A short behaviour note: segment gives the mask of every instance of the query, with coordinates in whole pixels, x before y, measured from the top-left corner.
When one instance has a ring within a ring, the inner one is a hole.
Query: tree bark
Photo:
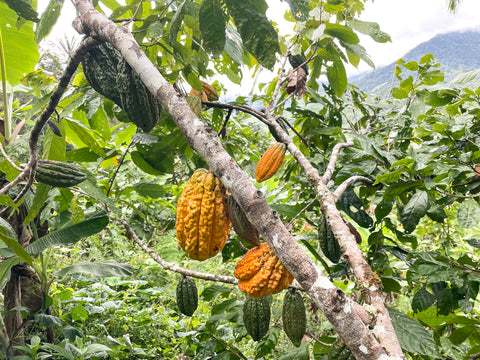
[[[396,334],[388,329],[383,330],[397,345],[384,349],[377,340],[376,336],[364,321],[365,312],[361,306],[345,296],[342,290],[334,286],[297,243],[286,228],[277,214],[268,205],[262,192],[256,189],[248,176],[228,154],[222,147],[220,140],[214,130],[206,126],[191,110],[185,99],[165,80],[141,49],[126,27],[116,25],[105,16],[96,11],[89,0],[72,0],[79,14],[74,25],[79,32],[91,36],[100,41],[107,41],[115,47],[138,74],[147,87],[154,95],[182,132],[190,145],[208,164],[212,172],[218,177],[245,212],[247,216],[287,268],[332,324],[357,359],[371,360],[376,359],[405,359],[396,340]]]

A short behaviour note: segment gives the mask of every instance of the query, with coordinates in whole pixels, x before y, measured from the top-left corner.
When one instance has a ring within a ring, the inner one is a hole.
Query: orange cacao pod
[[[248,251],[241,260],[237,262],[234,276],[239,280],[238,285],[239,289],[254,298],[260,298],[275,294],[290,286],[294,278],[290,273],[283,265],[267,243],[262,244]]]
[[[207,95],[203,90],[202,88],[202,91],[195,90],[197,89],[192,88],[189,94],[189,96],[196,96],[198,97],[204,102],[208,101]]]
[[[256,170],[256,178],[257,182],[262,182],[270,178],[276,174],[283,162],[285,156],[286,148],[286,144],[278,142],[269,147],[258,162]]]
[[[224,246],[230,231],[231,224],[227,214],[227,206],[226,202],[227,192],[220,180],[210,172],[204,169],[198,169],[194,173],[186,185],[179,199],[177,206],[176,231],[177,240],[181,248],[187,252],[189,257],[195,260],[202,261],[214,256],[221,251]]]
[[[219,97],[215,89],[209,84],[203,81],[201,81],[202,85],[202,90],[206,95],[208,100],[211,101],[216,101],[220,98]]]

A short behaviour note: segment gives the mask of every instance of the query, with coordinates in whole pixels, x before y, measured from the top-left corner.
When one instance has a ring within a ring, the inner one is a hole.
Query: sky
[[[441,33],[475,29],[480,30],[480,0],[463,0],[454,15],[447,10],[448,0],[368,0],[365,10],[361,15],[360,20],[375,22],[380,25],[380,29],[391,36],[392,43],[377,43],[367,36],[360,34],[360,44],[364,46],[377,67],[385,66],[399,59],[411,49]],[[70,24],[75,17],[75,11],[71,1],[67,0],[64,4],[59,22],[56,26],[50,39],[58,37],[62,38],[65,34],[72,36],[76,34]],[[292,23],[286,22],[283,18],[284,12],[288,7],[287,2],[276,0],[267,0],[270,6],[267,16],[278,24],[285,32],[292,28]],[[357,69],[351,66],[347,67],[347,75],[352,76],[372,69],[362,61]],[[270,80],[273,75],[266,70],[262,77]],[[47,5],[47,0],[39,0],[40,10]]]

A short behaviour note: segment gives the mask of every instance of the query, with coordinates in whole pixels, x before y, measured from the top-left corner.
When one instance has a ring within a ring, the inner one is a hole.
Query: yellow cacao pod
[[[256,170],[256,178],[257,182],[262,182],[270,178],[276,174],[282,164],[285,157],[286,147],[284,143],[277,142],[269,147],[258,162]]]
[[[294,277],[283,265],[267,243],[263,243],[258,246],[248,251],[241,260],[237,262],[234,276],[239,280],[238,285],[239,289],[254,298],[260,298],[275,294],[290,286],[293,281]]]
[[[201,91],[195,90],[197,89],[192,88],[189,94],[189,96],[196,96],[198,97],[204,102],[208,101],[207,95],[203,90]]]
[[[211,101],[217,101],[219,98],[219,96],[214,88],[209,84],[203,81],[201,81],[202,85],[202,90],[206,95],[208,100]]]
[[[192,259],[202,261],[214,256],[221,251],[224,246],[231,228],[231,223],[227,214],[227,192],[220,180],[210,172],[204,169],[198,169],[194,173],[186,185],[180,197],[177,205],[176,234],[177,240],[181,248],[187,252],[188,256]]]

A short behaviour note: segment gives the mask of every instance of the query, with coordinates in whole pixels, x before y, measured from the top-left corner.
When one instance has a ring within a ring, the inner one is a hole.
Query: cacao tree
[[[366,94],[347,82],[345,64],[373,63],[360,43],[358,34],[366,34],[380,43],[391,40],[376,24],[358,20],[364,1],[288,1],[287,20],[295,24],[295,33],[280,37],[277,28],[266,15],[267,2],[226,0],[131,2],[72,0],[78,14],[72,26],[84,37],[58,80],[34,68],[39,53],[31,52],[53,27],[62,4],[53,0],[41,15],[27,2],[0,4],[6,15],[0,33],[6,61],[2,62],[3,120],[1,211],[1,281],[4,297],[4,324],[1,328],[2,349],[8,359],[27,346],[25,330],[33,324],[45,328],[50,344],[43,349],[67,356],[52,335],[58,317],[52,316],[51,284],[66,274],[131,275],[130,266],[111,260],[70,265],[53,275],[48,272],[47,254],[53,246],[68,245],[117,225],[123,227],[123,237],[133,241],[165,269],[183,275],[176,295],[182,313],[191,316],[199,306],[194,279],[228,283],[261,300],[245,299],[245,327],[255,341],[268,333],[267,296],[292,286],[285,300],[301,291],[324,315],[334,332],[333,343],[314,339],[324,350],[315,358],[398,359],[475,359],[480,351],[477,293],[479,289],[478,255],[466,250],[479,248],[475,233],[478,222],[478,91],[464,87],[478,72],[466,73],[447,85],[433,55],[427,54],[417,62],[398,61],[388,99]],[[237,263],[236,277],[200,271],[165,261],[150,248],[155,236],[147,237],[144,229],[136,227],[134,214],[146,218],[139,205],[127,201],[130,190],[158,199],[166,194],[165,186],[173,184],[185,192],[158,205],[172,210],[163,222],[159,208],[154,210],[157,235],[171,228],[177,207],[177,241],[193,260],[206,260],[231,245],[230,220],[252,235],[231,254],[221,255]],[[273,70],[273,80],[258,87],[253,95],[229,99],[222,94],[228,81],[240,83],[245,69]],[[296,346],[301,345],[305,325],[298,304],[284,315],[285,330]],[[139,175],[121,180],[126,163],[155,180],[168,176],[163,187],[153,182],[138,182]],[[111,350],[107,347],[76,348],[84,356]],[[21,51],[13,54],[13,41],[23,35]],[[228,358],[247,358],[230,346]],[[188,233],[207,241],[193,244]],[[201,215],[208,207],[217,209],[213,215]],[[432,242],[441,243],[435,252],[429,251]],[[298,229],[298,224],[312,227],[312,231]],[[208,83],[216,75],[215,88]],[[129,183],[129,190],[116,185]]]

